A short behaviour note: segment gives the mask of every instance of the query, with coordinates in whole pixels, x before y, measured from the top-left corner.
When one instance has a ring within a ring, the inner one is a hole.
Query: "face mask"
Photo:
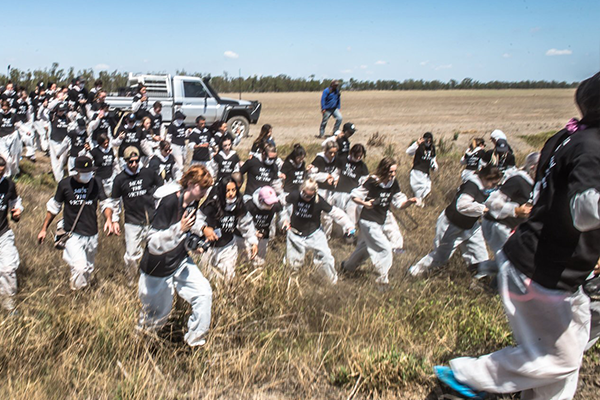
[[[232,199],[230,199],[226,198],[226,204],[235,204],[237,199],[237,197],[236,197]]]
[[[93,177],[94,175],[94,173],[93,172],[89,172],[85,173],[80,172],[79,175],[79,180],[83,183],[89,183]]]
[[[237,197],[233,199],[226,199],[226,203],[225,210],[230,212],[234,210],[236,207],[236,203]]]
[[[269,166],[274,164],[275,160],[275,159],[268,158],[266,159],[265,159],[264,163]]]
[[[182,125],[184,121],[180,119],[179,119],[175,120],[175,122],[176,126],[180,126]]]

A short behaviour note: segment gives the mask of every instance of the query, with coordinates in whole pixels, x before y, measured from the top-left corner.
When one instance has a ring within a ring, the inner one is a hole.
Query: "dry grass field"
[[[406,253],[395,257],[388,288],[377,287],[373,270],[367,262],[355,276],[343,277],[335,287],[322,282],[309,263],[298,275],[291,276],[281,262],[286,247],[283,238],[275,239],[266,266],[257,269],[240,262],[235,280],[229,285],[213,282],[213,318],[208,342],[203,348],[188,348],[182,340],[189,308],[178,300],[168,326],[157,336],[137,335],[134,329],[139,309],[136,288],[127,286],[122,267],[123,239],[101,235],[94,282],[90,288],[76,294],[68,289],[68,268],[50,244],[39,246],[34,242],[45,213],[45,203],[54,191],[47,161],[23,164],[24,173],[17,184],[26,206],[21,222],[13,226],[21,256],[17,317],[0,312],[0,399],[338,399],[435,399],[432,366],[460,355],[479,355],[514,343],[496,294],[474,284],[459,255],[455,255],[447,267],[424,281],[409,279],[404,272],[416,259],[430,250],[437,216],[447,204],[459,182],[458,156],[471,136],[487,135],[495,128],[503,129],[521,156],[532,148],[517,136],[560,129],[575,113],[572,90],[519,91],[393,92],[344,93],[342,103],[345,120],[354,122],[359,130],[352,142],[365,142],[375,131],[386,136],[383,147],[368,147],[368,167],[373,168],[383,153],[394,154],[400,160],[399,181],[407,195],[410,158],[403,153],[410,141],[429,129],[452,146],[440,159],[440,171],[433,178],[433,190],[427,206],[396,213],[405,238]],[[285,155],[292,143],[301,142],[313,157],[319,147],[316,135],[320,119],[318,93],[247,94],[243,96],[264,102],[260,123],[272,123],[281,155]],[[577,399],[596,398],[600,385],[600,350],[598,345],[585,356]],[[336,237],[330,243],[338,265],[354,248]],[[250,144],[246,139],[239,150],[243,155]],[[259,129],[252,127],[254,139]]]

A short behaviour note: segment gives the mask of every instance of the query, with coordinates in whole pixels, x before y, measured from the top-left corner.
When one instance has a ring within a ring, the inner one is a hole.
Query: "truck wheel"
[[[241,138],[249,136],[249,121],[246,117],[238,115],[232,117],[227,121],[228,131],[233,137],[238,139],[238,142]]]

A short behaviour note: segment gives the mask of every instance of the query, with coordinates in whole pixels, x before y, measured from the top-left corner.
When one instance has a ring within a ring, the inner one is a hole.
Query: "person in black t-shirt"
[[[325,199],[328,203],[332,204],[332,196],[339,177],[337,165],[337,155],[339,148],[336,141],[324,141],[323,152],[318,153],[308,169],[309,177],[318,182],[319,190],[319,195]],[[330,238],[333,227],[333,220],[325,213],[323,221],[323,229],[327,237]]]
[[[88,132],[91,133],[91,142],[93,147],[97,146],[98,140],[98,136],[101,134],[106,134],[110,138],[112,138],[112,128],[110,123],[109,114],[109,108],[108,104],[104,103],[100,107],[98,111],[93,113],[91,120],[88,125]]]
[[[503,173],[508,172],[516,167],[515,157],[511,148],[508,143],[505,139],[499,139],[495,141],[495,145],[494,149],[487,151],[483,156],[481,160],[481,165],[492,165],[498,167]]]
[[[287,253],[286,258],[289,265],[294,271],[304,265],[304,261],[307,251],[312,251],[314,264],[320,266],[323,273],[332,284],[337,283],[338,277],[334,266],[335,260],[328,245],[327,237],[321,228],[321,217],[323,213],[328,214],[341,225],[346,233],[355,231],[355,226],[343,211],[336,207],[329,204],[318,192],[318,183],[312,179],[306,179],[303,183],[300,190],[292,192],[287,196],[286,201],[290,211],[290,223],[283,226],[287,231]]]
[[[250,151],[249,158],[256,157],[261,157],[263,148],[266,144],[270,144],[276,146],[275,142],[273,138],[273,130],[271,124],[266,124],[261,127],[261,131],[259,135],[252,145]]]
[[[251,260],[256,256],[258,249],[258,242],[252,218],[245,206],[238,185],[230,178],[224,178],[214,189],[214,197],[205,202],[200,209],[201,212],[199,216],[204,226],[201,230],[207,240],[214,243],[210,260],[211,265],[218,270],[218,276],[228,281],[235,277],[235,267],[238,256],[238,249],[234,235],[237,229],[251,247]]]
[[[356,132],[356,128],[354,124],[350,122],[344,124],[342,131],[336,131],[333,135],[329,137],[322,143],[322,147],[324,147],[326,142],[331,141],[335,141],[338,145],[339,150],[337,156],[341,158],[345,158],[350,151],[351,145],[349,140],[352,135]]]
[[[307,174],[305,160],[306,156],[306,152],[302,145],[295,143],[291,152],[286,158],[281,168],[281,173],[285,176],[283,186],[283,202],[286,196],[293,191],[298,190],[304,181]]]
[[[186,116],[181,111],[177,111],[174,115],[173,121],[167,129],[167,139],[171,144],[172,154],[179,170],[183,170],[186,157],[186,142],[188,135],[188,130],[185,125],[185,120]]]
[[[149,115],[149,105],[146,86],[140,84],[138,89],[138,93],[135,94],[132,101],[132,111],[135,115],[137,120],[139,121],[143,118]]]
[[[54,177],[57,182],[61,181],[64,175],[64,168],[66,164],[68,153],[65,151],[68,145],[67,136],[70,120],[67,115],[67,107],[65,103],[62,103],[57,106],[55,115],[51,116],[49,142],[49,150],[51,165]]]
[[[20,264],[19,254],[14,241],[15,237],[13,232],[10,228],[8,218],[10,217],[15,222],[19,222],[23,208],[20,196],[18,196],[15,184],[10,178],[5,176],[6,164],[4,158],[0,157],[0,302],[5,309],[11,311],[15,308],[14,300],[17,290],[17,280],[16,271]]]
[[[522,169],[515,171],[510,175],[504,177],[504,182],[499,186],[497,190],[491,193],[485,204],[489,210],[485,215],[482,221],[482,230],[487,243],[494,255],[502,248],[508,239],[512,231],[522,222],[527,219],[531,210],[531,196],[540,153],[536,152],[529,154],[526,158],[525,163]]]
[[[87,131],[86,123],[83,118],[79,118],[74,124],[71,124],[67,132],[68,146],[68,165],[69,175],[74,175],[78,173],[74,168],[75,159],[80,156],[84,155],[91,150],[90,140]]]
[[[109,138],[105,133],[98,135],[97,140],[98,146],[92,149],[90,153],[91,156],[94,161],[94,165],[96,168],[96,177],[100,179],[103,185],[106,195],[110,196],[112,192],[112,187],[114,179],[117,173],[116,164],[116,157]]]
[[[211,134],[211,145],[216,153],[219,151],[221,142],[225,137],[229,137],[232,142],[232,146],[234,143],[234,139],[232,135],[227,132],[228,127],[226,121],[216,121],[210,126],[209,130]]]
[[[193,150],[193,154],[191,164],[200,164],[207,165],[212,158],[210,143],[211,137],[209,130],[205,127],[206,121],[203,116],[198,116],[196,119],[196,127],[191,132],[189,139],[188,146]]]
[[[254,266],[264,265],[266,256],[269,240],[272,235],[271,230],[272,225],[275,224],[275,216],[279,215],[279,223],[282,225],[289,225],[289,219],[274,189],[269,186],[265,186],[256,190],[252,196],[244,196],[245,206],[251,216],[252,216],[258,241],[258,251],[252,262]],[[250,244],[244,240],[244,248],[248,248]]]
[[[4,100],[2,103],[2,109],[0,113],[0,154],[5,160],[7,164],[6,167],[5,174],[9,177],[17,175],[19,171],[19,165],[22,149],[22,143],[17,130],[17,120],[16,115],[11,109],[11,107],[8,101]]]
[[[243,175],[247,173],[247,181],[245,191],[245,195],[251,195],[259,188],[265,186],[274,186],[279,183],[274,182],[279,179],[279,170],[276,163],[277,159],[277,151],[274,145],[266,144],[263,148],[260,158],[256,157],[247,160],[240,168],[240,173]]]
[[[152,126],[152,122],[151,117],[147,116],[142,118],[141,123],[139,128],[142,139],[140,145],[142,152],[142,156],[141,161],[143,166],[146,166],[148,164],[149,160],[155,153],[159,146],[161,140],[160,136],[153,131]]]
[[[437,374],[460,382],[466,390],[502,393],[521,391],[521,398],[538,399],[570,399],[575,396],[579,371],[590,331],[590,301],[581,286],[594,269],[600,256],[600,73],[580,83],[574,97],[583,117],[580,121],[574,119],[547,141],[541,152],[534,186],[533,205],[528,219],[520,224],[496,257],[499,266],[498,289],[511,327],[518,344],[477,358],[463,357],[451,360],[450,367],[436,367]]]
[[[180,185],[175,183],[162,186],[153,194],[157,202],[156,210],[140,265],[140,273],[138,294],[142,305],[138,325],[139,330],[155,331],[163,327],[167,321],[172,308],[174,292],[191,305],[191,314],[188,321],[188,331],[183,338],[191,346],[203,346],[206,341],[205,337],[210,327],[212,296],[212,290],[209,282],[202,274],[189,255],[186,245],[186,239],[192,234],[201,235],[199,228],[198,208],[206,198],[213,181],[205,166],[197,165],[189,168],[181,178]]]
[[[155,135],[159,135],[161,139],[164,139],[165,134],[163,125],[162,124],[163,121],[161,111],[162,113],[162,102],[156,101],[153,105],[152,110],[150,110],[149,115],[152,121],[152,129]]]
[[[421,276],[435,269],[440,267],[448,261],[456,249],[460,247],[463,259],[472,267],[477,267],[481,263],[489,259],[479,220],[488,210],[484,203],[488,196],[487,191],[496,187],[502,177],[501,173],[496,167],[486,166],[479,171],[460,186],[451,204],[438,217],[434,242],[434,249],[408,270],[412,276]]]
[[[55,196],[48,201],[46,217],[38,237],[39,243],[43,243],[47,235],[47,230],[49,226],[64,205],[62,226],[66,232],[74,231],[67,241],[63,255],[63,260],[70,266],[71,272],[70,286],[73,291],[85,288],[89,284],[89,280],[94,269],[94,264],[98,243],[97,210],[99,202],[106,219],[104,229],[110,236],[113,232],[109,211],[109,203],[100,180],[94,177],[95,168],[91,158],[82,155],[75,160],[74,167],[76,175],[65,178],[59,182]],[[81,208],[82,209],[79,220],[75,221]]]
[[[124,125],[119,130],[117,133],[117,137],[113,142],[114,146],[118,146],[118,158],[119,160],[118,167],[120,171],[124,169],[126,165],[126,163],[123,157],[125,149],[131,146],[135,146],[140,154],[142,154],[142,141],[145,140],[145,134],[138,125],[134,114],[129,114],[125,119]]]
[[[119,216],[122,207],[125,213],[125,221],[124,226],[126,250],[124,257],[126,273],[132,283],[137,271],[137,265],[143,254],[142,242],[147,235],[154,215],[154,203],[153,194],[158,187],[163,185],[163,181],[154,170],[142,167],[140,155],[137,148],[132,146],[126,149],[124,153],[124,158],[127,164],[124,170],[115,177],[112,192],[112,205],[111,210],[113,225],[113,231],[120,235]]]
[[[357,204],[352,199],[350,194],[353,190],[361,185],[368,177],[369,172],[367,167],[363,160],[366,155],[366,148],[361,144],[355,144],[351,149],[349,153],[337,157],[337,174],[339,177],[337,184],[333,191],[331,199],[331,203],[343,210],[355,224],[357,220]]]
[[[482,138],[473,138],[468,148],[463,156],[460,161],[461,165],[465,165],[465,169],[462,171],[461,176],[462,181],[465,182],[467,178],[477,171],[480,167],[480,162],[483,157],[485,153],[485,140]]]
[[[34,116],[33,108],[28,97],[28,95],[25,89],[20,88],[17,100],[13,103],[13,107],[16,111],[16,126],[20,134],[20,138],[25,155],[23,156],[36,163],[35,147],[36,133],[33,128]]]
[[[209,169],[212,175],[216,177],[216,182],[218,182],[225,178],[230,177],[232,173],[239,172],[241,162],[239,157],[236,152],[237,151],[232,150],[232,138],[227,134],[219,143],[219,151],[213,158],[211,163],[207,166]]]
[[[177,181],[182,175],[182,171],[178,167],[172,154],[171,145],[169,142],[162,140],[159,145],[159,150],[150,160],[148,167],[156,172],[163,180],[166,183],[173,181]]]
[[[385,157],[380,162],[374,175],[370,176],[362,185],[351,192],[352,200],[362,207],[358,224],[359,231],[357,247],[350,257],[342,263],[342,269],[346,271],[354,271],[369,256],[378,274],[377,283],[384,284],[389,283],[388,275],[393,259],[393,247],[385,232],[384,227],[391,205],[400,210],[406,208],[417,202],[415,197],[410,199],[400,191],[400,187],[396,179],[397,163],[392,157]]]
[[[433,141],[433,136],[430,132],[426,132],[423,136],[411,145],[405,152],[409,155],[414,156],[413,161],[413,166],[410,173],[410,185],[415,197],[417,198],[417,205],[423,207],[425,198],[431,191],[431,184],[430,171],[435,171],[438,167],[436,159],[436,150]]]

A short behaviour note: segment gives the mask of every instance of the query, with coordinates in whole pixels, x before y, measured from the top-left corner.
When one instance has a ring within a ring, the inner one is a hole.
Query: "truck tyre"
[[[231,117],[227,121],[228,131],[234,138],[238,138],[238,140],[244,137],[249,137],[249,121],[246,117],[239,115]]]

